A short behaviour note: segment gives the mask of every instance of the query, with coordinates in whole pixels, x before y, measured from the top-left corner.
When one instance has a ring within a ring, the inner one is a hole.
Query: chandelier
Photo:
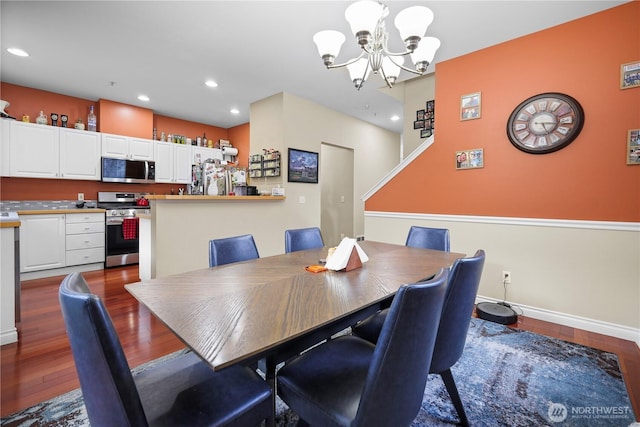
[[[390,52],[387,45],[389,35],[385,26],[385,19],[389,13],[388,7],[379,1],[361,0],[350,5],[345,12],[345,17],[362,51],[359,56],[340,64],[333,64],[346,37],[340,32],[332,30],[320,31],[312,37],[327,69],[346,67],[355,86],[359,90],[371,72],[379,74],[390,89],[396,81],[401,69],[419,75],[423,75],[440,45],[440,40],[434,37],[424,37],[428,27],[433,20],[433,13],[429,8],[422,6],[413,6],[400,11],[394,21],[406,48],[405,52]],[[409,55],[416,69],[404,67],[404,60]]]

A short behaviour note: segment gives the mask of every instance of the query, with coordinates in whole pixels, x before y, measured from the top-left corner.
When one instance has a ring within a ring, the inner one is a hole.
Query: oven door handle
[[[121,217],[115,217],[113,218],[107,218],[106,223],[107,226],[112,225],[121,225],[123,222],[123,218]]]

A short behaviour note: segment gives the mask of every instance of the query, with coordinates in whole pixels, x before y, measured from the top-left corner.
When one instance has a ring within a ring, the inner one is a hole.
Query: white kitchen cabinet
[[[64,267],[66,263],[65,240],[65,214],[44,214],[42,215],[21,215],[20,236],[20,273]]]
[[[91,132],[73,129],[60,129],[60,177],[66,179],[91,180],[100,180],[101,176],[101,155],[100,134],[95,132]]]
[[[107,157],[140,160],[154,160],[154,141],[150,140],[119,135],[109,134],[102,133],[101,135],[102,141],[102,156]]]
[[[66,254],[65,262],[66,266],[70,266],[101,262],[105,262],[105,217],[104,213],[79,213],[79,214],[66,214],[66,236],[65,240]]]
[[[196,146],[192,146],[192,158],[191,162],[194,164],[198,163],[202,163],[208,159],[219,160],[223,160],[222,150],[220,149]]]
[[[89,180],[100,180],[100,136],[96,133],[71,129],[13,121],[8,123],[3,123],[2,136],[2,170],[3,176]],[[6,164],[5,159],[9,160]]]
[[[176,183],[189,184],[191,181],[191,159],[192,157],[191,146],[166,142],[155,142],[155,181],[162,183]]]
[[[10,125],[8,146],[10,162],[9,169],[9,176],[20,177],[45,178],[59,178],[59,148],[60,140],[58,127],[13,121]]]

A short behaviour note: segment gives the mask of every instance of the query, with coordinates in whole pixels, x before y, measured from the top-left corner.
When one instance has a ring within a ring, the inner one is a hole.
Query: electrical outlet
[[[84,193],[78,193],[77,196],[77,200],[82,201],[84,201]]]
[[[503,283],[506,284],[511,284],[511,272],[509,271],[502,271]]]

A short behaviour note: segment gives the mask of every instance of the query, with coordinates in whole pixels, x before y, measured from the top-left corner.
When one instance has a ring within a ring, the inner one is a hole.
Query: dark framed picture
[[[425,110],[418,110],[416,113],[416,119],[417,121],[424,120],[425,116]]]
[[[313,152],[291,148],[288,148],[288,182],[309,183],[318,183],[318,167],[319,161],[317,152]]]
[[[418,120],[414,121],[414,129],[420,129],[424,128],[424,124],[425,124],[424,120]]]
[[[425,128],[420,130],[420,138],[427,138],[431,136],[432,134],[432,128]]]

